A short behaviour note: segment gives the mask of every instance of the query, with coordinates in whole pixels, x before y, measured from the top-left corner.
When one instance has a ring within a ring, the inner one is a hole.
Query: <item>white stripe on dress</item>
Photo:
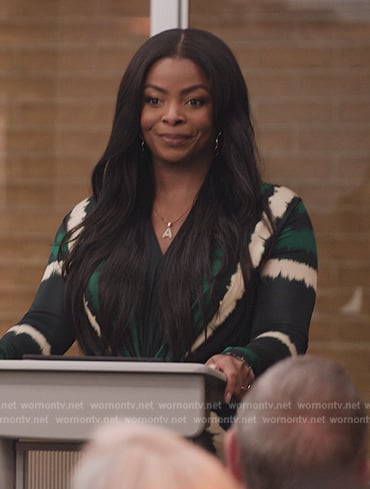
[[[285,279],[292,281],[301,281],[305,283],[307,287],[311,287],[316,291],[317,283],[317,272],[307,264],[297,262],[293,260],[285,259],[272,259],[267,261],[261,272],[261,275],[270,277],[274,279],[280,276]]]
[[[49,264],[48,264],[46,268],[43,276],[41,280],[41,282],[48,280],[52,275],[57,275],[61,276],[62,270],[62,262],[56,261],[54,261]]]
[[[67,231],[69,231],[81,223],[86,216],[86,208],[89,203],[89,198],[86,198],[74,207],[71,212],[67,224]],[[75,240],[82,230],[80,227],[76,232],[74,232],[70,239],[68,243],[68,248],[71,248]]]
[[[99,337],[101,337],[101,329],[97,321],[95,316],[93,315],[88,306],[87,300],[84,297],[84,308],[90,324],[96,332]]]
[[[242,298],[245,290],[244,282],[241,270],[240,263],[238,263],[236,272],[232,275],[226,292],[222,300],[220,301],[218,310],[208,324],[205,331],[200,334],[192,345],[192,352],[203,342],[206,337],[208,338],[217,328],[221,324],[222,324],[235,308],[238,300]]]
[[[254,338],[254,339],[265,338],[265,337],[269,338],[273,338],[278,340],[285,345],[288,349],[292,357],[297,355],[297,351],[296,347],[287,334],[281,332],[275,331],[269,331],[264,333],[263,333]]]
[[[51,346],[43,335],[32,326],[27,324],[19,324],[21,325],[16,325],[10,328],[7,332],[12,332],[17,335],[20,334],[25,334],[31,337],[39,346],[42,354],[46,355],[50,354],[51,350]]]

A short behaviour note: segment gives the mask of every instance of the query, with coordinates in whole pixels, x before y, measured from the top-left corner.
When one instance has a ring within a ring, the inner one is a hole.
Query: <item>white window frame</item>
[[[189,20],[189,0],[150,0],[150,34],[151,36],[167,29],[176,28],[187,28]]]

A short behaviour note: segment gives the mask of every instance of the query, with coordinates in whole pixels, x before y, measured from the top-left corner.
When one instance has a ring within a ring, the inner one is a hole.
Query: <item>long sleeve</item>
[[[48,263],[32,304],[27,312],[19,322],[10,328],[0,340],[0,359],[12,359],[21,358],[26,354],[63,354],[72,344],[75,338],[71,325],[66,322],[64,307],[64,280],[61,273],[63,263],[61,257],[64,252],[60,253],[63,239],[67,230],[71,229],[76,224],[86,215],[86,210],[89,200],[87,199],[78,205],[65,217],[56,234],[51,250]]]
[[[257,376],[275,362],[287,356],[305,353],[307,348],[309,327],[316,297],[317,266],[317,254],[315,240],[311,222],[302,200],[283,187],[278,187],[272,199],[272,210],[276,217],[276,232],[268,258],[259,271],[252,318],[249,343],[245,346],[228,347],[223,351],[243,356],[250,364]],[[277,205],[276,195],[284,196],[282,204]]]

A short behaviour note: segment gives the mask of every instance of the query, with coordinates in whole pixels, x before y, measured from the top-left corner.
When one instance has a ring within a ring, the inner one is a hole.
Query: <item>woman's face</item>
[[[215,136],[215,129],[213,125],[213,104],[210,91],[210,85],[204,73],[195,63],[188,59],[178,58],[163,58],[153,64],[149,71],[144,85],[143,104],[141,116],[141,127],[142,135],[146,144],[152,152],[153,161],[155,165],[181,164],[187,166],[210,165],[214,154]]]

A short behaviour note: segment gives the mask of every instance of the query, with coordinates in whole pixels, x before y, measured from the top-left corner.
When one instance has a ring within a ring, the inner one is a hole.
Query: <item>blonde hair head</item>
[[[123,422],[113,425],[107,425],[100,428],[84,449],[73,480],[73,489],[228,489],[239,489],[240,487],[217,458],[173,432],[161,427],[134,425]]]

